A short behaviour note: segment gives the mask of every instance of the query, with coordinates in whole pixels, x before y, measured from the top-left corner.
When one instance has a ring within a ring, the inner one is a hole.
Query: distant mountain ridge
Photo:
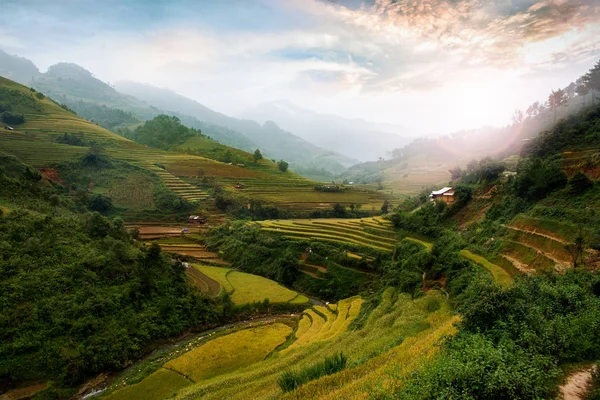
[[[324,148],[333,149],[361,161],[376,160],[380,157],[386,157],[394,149],[406,145],[414,138],[405,127],[371,122],[360,119],[349,119],[334,115],[318,113],[298,106],[287,100],[279,100],[258,105],[243,112],[240,117],[263,122],[272,120],[284,129],[288,130],[308,141]]]
[[[252,141],[262,150],[271,157],[281,158],[294,164],[302,166],[313,166],[317,163],[319,168],[325,168],[334,173],[340,173],[359,161],[336,152],[319,147],[281,128],[274,121],[266,120],[262,125],[253,120],[233,118],[213,110],[193,100],[167,89],[162,89],[145,84],[123,81],[114,85],[120,92],[134,96],[158,107],[191,116],[199,120],[221,126],[242,133]]]
[[[108,129],[117,130],[126,127],[133,127],[164,113],[177,116],[183,124],[196,129],[201,129],[204,134],[225,145],[252,152],[258,147],[269,158],[286,160],[294,167],[324,169],[333,174],[338,174],[359,161],[335,152],[321,148],[271,123],[262,125],[254,121],[236,119],[212,110],[198,102],[168,90],[135,83],[122,83],[116,88],[98,79],[89,71],[78,65],[70,63],[60,63],[50,66],[46,73],[41,73],[32,61],[0,51],[0,76],[10,77],[18,82],[36,89],[58,102],[67,106],[82,116],[99,124]]]

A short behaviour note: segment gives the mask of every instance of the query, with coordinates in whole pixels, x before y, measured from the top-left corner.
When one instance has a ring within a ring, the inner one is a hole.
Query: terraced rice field
[[[199,288],[203,294],[214,297],[220,295],[222,291],[221,285],[215,280],[206,275],[199,270],[195,266],[190,266],[186,268],[186,274],[189,278],[194,286]]]
[[[435,291],[420,299],[412,300],[409,295],[398,294],[389,288],[379,305],[370,315],[362,328],[355,331],[348,331],[347,327],[359,310],[352,307],[361,299],[355,298],[340,302],[336,310],[327,310],[326,314],[322,308],[307,311],[300,321],[294,335],[296,340],[285,349],[273,353],[268,358],[230,373],[221,375],[191,385],[177,392],[176,399],[266,399],[277,398],[304,399],[340,399],[367,398],[374,395],[381,386],[392,389],[401,384],[402,378],[419,368],[437,352],[442,337],[455,333],[454,323],[458,320],[449,312],[443,296]],[[283,395],[277,384],[281,371],[302,369],[341,351],[348,356],[350,367],[338,373],[308,383],[293,392]],[[431,313],[426,310],[438,307],[438,310]]]
[[[281,353],[286,353],[298,347],[320,341],[324,341],[333,339],[345,332],[350,324],[359,314],[363,301],[359,296],[342,300],[336,305],[333,311],[326,307],[322,306],[316,306],[312,309],[305,312],[301,320],[295,333],[296,340]]]
[[[276,282],[262,277],[237,271],[227,268],[194,264],[192,266],[211,279],[219,283],[224,291],[230,294],[232,301],[236,304],[243,304],[257,302],[261,302],[268,298],[270,303],[280,303],[303,304],[308,303],[308,298],[284,287]]]
[[[502,256],[513,263],[516,268],[526,273],[554,270],[560,272],[573,267],[572,257],[565,247],[570,242],[565,238],[578,236],[578,229],[567,223],[550,219],[540,219],[524,215],[520,215],[509,225],[505,226],[508,232],[502,246]]]
[[[317,307],[305,311],[294,330],[281,322],[239,331],[204,342],[199,347],[186,349],[182,355],[165,363],[163,367],[137,384],[117,390],[107,397],[112,400],[149,398],[149,388],[161,383],[161,398],[194,399],[200,398],[207,399],[362,399],[374,396],[382,390],[393,390],[402,384],[402,380],[431,359],[438,352],[442,337],[456,333],[454,325],[458,318],[451,312],[445,296],[435,290],[416,300],[391,288],[385,291],[379,304],[368,316],[362,327],[356,330],[348,330],[349,326],[360,313],[362,299],[358,297],[348,298],[328,307]],[[305,368],[342,351],[349,359],[349,367],[341,372],[307,383],[293,392],[283,394],[276,381],[284,370]],[[185,375],[185,381],[176,379],[172,374]]]
[[[164,367],[180,373],[195,382],[208,379],[215,376],[226,373],[262,360],[277,347],[283,343],[293,330],[289,325],[278,323],[271,325],[262,326],[255,328],[247,329],[215,339],[193,350],[178,358],[167,363]]]
[[[155,165],[150,164],[144,167],[156,174],[161,180],[166,187],[184,199],[192,202],[196,202],[208,199],[210,195],[196,187],[189,184],[165,170]]]
[[[223,336],[210,341],[168,362],[161,368],[138,383],[115,391],[106,397],[111,400],[149,399],[161,400],[169,397],[182,388],[218,375],[227,373],[262,360],[277,347],[282,344],[294,329],[280,322],[275,324],[246,329]]]
[[[179,390],[193,383],[184,376],[176,372],[164,368],[163,367],[149,376],[139,383],[125,387],[110,394],[104,398],[108,400],[163,400]]]
[[[259,223],[263,231],[278,233],[290,239],[307,240],[320,240],[346,244],[353,246],[369,247],[379,251],[390,251],[397,242],[396,234],[390,222],[381,218],[350,219],[281,220],[273,221],[263,221]]]
[[[499,284],[505,286],[510,285],[513,281],[512,277],[501,267],[497,265],[492,263],[483,257],[473,253],[468,250],[462,250],[460,253],[461,256],[481,266],[487,270],[491,275],[494,281]]]

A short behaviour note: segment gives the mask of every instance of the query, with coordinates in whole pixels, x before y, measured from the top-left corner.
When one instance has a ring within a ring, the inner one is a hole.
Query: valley
[[[169,89],[130,81],[108,84],[75,63],[58,62],[42,73],[33,62],[0,51],[0,322],[0,400],[319,399],[560,399],[597,400],[600,392],[600,105],[600,61],[565,89],[551,90],[547,103],[534,102],[525,113],[517,110],[510,125],[467,130],[435,137],[418,137],[403,125],[340,117],[300,107],[287,100],[265,102],[231,117]],[[279,90],[312,90],[311,77],[336,87],[369,79],[315,70]],[[316,57],[291,52],[284,55],[317,64],[336,55]],[[347,10],[344,19],[369,8],[347,9],[340,3],[327,11]],[[357,57],[355,73],[371,63]],[[235,91],[241,97],[251,94],[250,87]]]

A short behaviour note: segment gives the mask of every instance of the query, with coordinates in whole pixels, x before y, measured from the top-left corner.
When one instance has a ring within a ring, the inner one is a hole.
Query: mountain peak
[[[86,69],[74,63],[60,62],[49,67],[46,74],[51,75],[67,77],[68,76],[84,78],[87,77],[94,78],[92,73]]]

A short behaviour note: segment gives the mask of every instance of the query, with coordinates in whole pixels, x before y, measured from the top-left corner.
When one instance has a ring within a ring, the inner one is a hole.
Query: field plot
[[[199,288],[203,294],[210,296],[217,296],[221,293],[222,289],[220,283],[211,278],[204,274],[193,266],[189,266],[191,267],[186,268],[186,274],[191,280],[193,285]]]
[[[523,272],[529,273],[537,271],[546,271],[550,270],[563,271],[573,266],[572,256],[565,248],[571,242],[566,238],[575,238],[579,233],[578,228],[565,222],[547,218],[537,218],[524,215],[519,215],[510,225],[506,225],[507,235],[503,242],[502,256],[510,261],[515,267]]]
[[[361,219],[320,219],[308,220],[304,219],[292,220],[265,221],[259,222],[262,230],[281,234],[291,239],[306,240],[316,239],[326,241],[348,244],[347,245],[368,247],[380,251],[390,251],[397,242],[396,233],[392,227],[391,222],[382,219],[372,218],[365,218]]]
[[[454,323],[458,320],[449,311],[444,296],[434,291],[419,299],[412,300],[409,295],[399,294],[388,288],[379,305],[369,316],[362,328],[354,331],[346,330],[349,324],[360,311],[360,298],[347,299],[338,303],[336,311],[329,310],[324,319],[323,308],[308,310],[300,322],[295,334],[297,340],[288,347],[261,361],[189,386],[179,391],[176,398],[181,399],[264,399],[279,398],[302,399],[341,399],[366,398],[379,387],[394,389],[402,382],[401,377],[412,373],[437,352],[442,337],[455,333]],[[300,370],[321,361],[325,358],[342,351],[348,358],[350,367],[338,373],[308,383],[293,392],[283,395],[276,381],[282,372],[288,370]],[[392,371],[403,371],[399,375]]]
[[[193,350],[178,358],[167,363],[164,367],[177,372],[196,382],[235,370],[262,360],[277,347],[284,342],[293,330],[287,325],[278,323],[276,324],[247,329],[215,339]]]
[[[232,301],[236,304],[243,304],[263,301],[268,298],[271,303],[284,303],[301,304],[308,303],[308,298],[282,286],[276,282],[266,278],[233,270],[226,268],[202,265],[192,265],[205,275],[220,284],[225,291],[231,295]]]
[[[459,252],[461,256],[485,268],[492,276],[494,281],[499,284],[505,286],[510,285],[513,281],[512,277],[501,267],[497,265],[492,263],[483,257],[482,257],[467,250],[463,250]]]
[[[169,397],[180,389],[193,383],[193,382],[182,375],[164,368],[161,368],[143,380],[139,383],[122,388],[110,394],[104,398],[108,400],[162,400]]]

